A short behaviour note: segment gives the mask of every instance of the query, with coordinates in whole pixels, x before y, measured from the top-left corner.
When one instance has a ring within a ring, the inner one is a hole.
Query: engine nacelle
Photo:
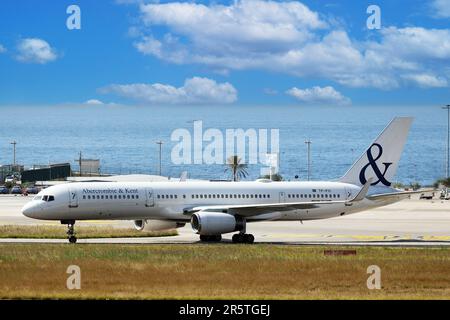
[[[194,213],[191,218],[191,225],[193,229],[197,234],[204,235],[215,235],[233,232],[242,230],[245,222],[242,218],[231,215],[226,213],[214,212],[203,212],[199,211],[201,212]]]
[[[134,222],[134,226],[136,230],[141,231],[160,231],[167,230],[184,227],[185,223],[181,223],[172,221],[162,220],[135,220]]]

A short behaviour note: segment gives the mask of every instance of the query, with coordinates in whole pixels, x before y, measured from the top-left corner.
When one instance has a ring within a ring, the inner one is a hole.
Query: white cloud
[[[3,53],[7,51],[5,47],[4,46],[0,44],[0,53]]]
[[[448,0],[433,0],[431,4],[431,7],[433,11],[433,15],[438,18],[450,18],[450,1]]]
[[[250,58],[253,54],[259,56],[263,51],[267,54],[286,51],[294,43],[301,44],[313,37],[312,30],[325,28],[327,24],[319,18],[318,14],[312,11],[300,2],[283,2],[248,0],[234,1],[230,6],[214,4],[207,6],[202,4],[177,2],[161,4],[142,4],[140,8],[142,21],[146,27],[158,26],[167,26],[176,36],[169,32],[160,40],[155,39],[151,36],[146,36],[134,45],[138,50],[145,54],[151,54],[179,64],[193,58],[198,62],[210,62],[245,52]],[[202,51],[197,54],[193,54],[190,47],[183,45],[179,38],[188,40],[189,45]]]
[[[318,104],[346,105],[351,104],[351,100],[344,96],[339,92],[330,86],[322,87],[316,86],[312,88],[302,89],[294,87],[286,91],[287,94],[293,96],[298,100],[305,103]]]
[[[92,99],[85,101],[84,104],[89,105],[103,105],[105,104],[101,101],[97,99]]]
[[[54,60],[58,57],[54,49],[44,40],[36,38],[27,38],[19,41],[17,48],[18,52],[17,59],[23,62],[44,64],[50,62]]]
[[[185,80],[184,85],[177,88],[171,85],[157,83],[151,84],[113,84],[98,90],[104,94],[110,93],[135,100],[141,103],[160,104],[228,104],[237,101],[237,91],[229,82],[219,83],[207,78],[195,77]]]
[[[405,75],[404,78],[411,81],[411,82],[416,84],[420,87],[425,88],[434,88],[447,87],[448,83],[447,79],[441,77],[437,77],[433,75],[429,74],[412,74],[408,75]]]
[[[418,27],[399,28],[395,27],[388,27],[379,31],[379,40],[359,41],[351,38],[345,30],[328,27],[333,24],[322,19],[320,14],[311,10],[300,2],[284,2],[245,0],[236,0],[229,5],[185,3],[177,2],[160,4],[156,3],[140,5],[141,21],[140,31],[134,44],[138,51],[146,55],[151,55],[163,60],[178,64],[199,64],[208,66],[213,70],[244,70],[249,69],[266,70],[290,74],[304,78],[310,77],[326,79],[350,87],[373,87],[383,89],[391,89],[407,85],[414,85],[425,87],[418,78],[425,74],[438,80],[435,84],[450,84],[450,79],[446,68],[450,63],[450,29],[429,29]],[[152,31],[155,27],[166,31],[162,37],[156,37]]]

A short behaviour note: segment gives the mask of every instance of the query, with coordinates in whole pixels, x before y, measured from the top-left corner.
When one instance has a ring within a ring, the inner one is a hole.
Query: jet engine
[[[194,213],[191,218],[191,225],[193,229],[197,234],[204,235],[217,235],[237,231],[242,231],[245,225],[245,221],[243,218],[234,216],[227,213],[215,212],[201,212]]]
[[[158,231],[167,230],[184,227],[185,223],[181,223],[173,221],[161,220],[135,220],[134,222],[134,226],[136,230],[141,231]]]

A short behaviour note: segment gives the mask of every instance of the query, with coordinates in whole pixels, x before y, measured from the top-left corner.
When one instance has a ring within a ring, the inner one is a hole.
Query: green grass
[[[140,245],[97,244],[0,244],[0,298],[137,299],[321,299],[450,299],[450,248],[407,248],[357,247],[357,256],[325,256],[323,252],[330,247],[289,246],[264,244],[246,245],[220,244]],[[81,290],[70,290],[66,289],[67,267],[74,264],[81,268]],[[368,290],[366,284],[368,276],[367,267],[375,264],[381,268],[382,290]],[[344,249],[334,247],[330,249]]]
[[[94,238],[114,238],[137,237],[151,237],[174,236],[178,234],[175,229],[162,231],[152,231],[148,232],[144,231],[140,231],[130,228],[97,227],[95,226],[76,226],[76,235],[79,239]],[[67,238],[67,226],[57,226],[35,225],[30,226],[18,225],[0,225],[0,238],[27,238],[40,239],[62,239]]]

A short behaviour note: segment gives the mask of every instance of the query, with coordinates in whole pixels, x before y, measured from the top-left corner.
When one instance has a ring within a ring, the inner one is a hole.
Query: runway
[[[432,200],[420,200],[416,197],[392,205],[342,217],[323,220],[301,222],[266,222],[248,223],[246,232],[254,234],[256,243],[268,243],[301,245],[335,245],[418,246],[450,246],[450,201]],[[9,225],[13,224],[26,225],[44,224],[49,225],[60,225],[55,221],[42,221],[30,219],[22,215],[20,210],[25,203],[31,200],[31,197],[5,195],[0,197],[0,225]],[[171,237],[143,238],[79,239],[78,243],[126,243],[135,244],[170,243],[168,244],[199,243],[198,235],[194,234],[189,224],[182,228],[178,229],[180,235]],[[119,228],[132,228],[132,221],[78,221],[77,225],[113,226]],[[67,243],[66,239],[0,239],[0,243]],[[223,236],[225,242],[231,242],[231,233]]]

